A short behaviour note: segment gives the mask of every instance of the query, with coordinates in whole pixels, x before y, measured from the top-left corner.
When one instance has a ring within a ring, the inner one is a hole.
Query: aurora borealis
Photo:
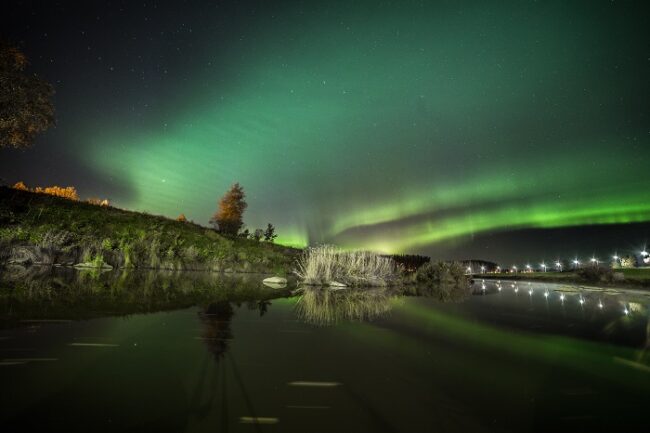
[[[570,254],[594,252],[570,231],[596,225],[617,240],[624,231],[630,250],[647,241],[650,201],[647,175],[650,164],[650,67],[648,7],[642,2],[585,1],[581,2],[369,2],[148,2],[136,5],[125,1],[81,6],[68,1],[56,6],[14,2],[2,19],[2,35],[20,44],[32,61],[32,69],[55,85],[58,126],[40,138],[33,150],[0,150],[0,178],[13,183],[75,185],[82,196],[109,197],[116,206],[175,217],[182,212],[189,218],[206,225],[220,196],[233,182],[240,182],[248,193],[247,227],[254,228],[273,222],[283,243],[302,245],[326,242],[393,253],[420,252],[445,258],[446,254],[509,261],[523,249],[530,258],[552,257],[569,244]],[[559,229],[567,236],[566,244],[514,245],[485,251],[472,242],[480,236],[517,237],[524,231],[550,234]]]

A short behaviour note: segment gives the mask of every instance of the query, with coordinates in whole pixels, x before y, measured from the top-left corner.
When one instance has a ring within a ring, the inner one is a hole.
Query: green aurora
[[[332,2],[308,8],[290,2],[272,11],[238,18],[225,30],[215,31],[226,20],[216,12],[193,11],[204,16],[191,35],[192,49],[186,48],[187,67],[171,76],[151,109],[139,108],[137,119],[129,108],[142,99],[136,90],[124,95],[124,86],[116,110],[83,121],[77,130],[60,122],[56,133],[72,143],[71,151],[104,180],[104,188],[85,188],[75,175],[63,178],[88,195],[109,196],[117,206],[175,217],[182,212],[196,222],[207,223],[219,197],[233,181],[243,184],[248,195],[247,227],[256,228],[273,221],[283,243],[300,246],[329,241],[348,248],[368,248],[388,252],[433,251],[439,243],[484,233],[531,228],[551,228],[650,221],[650,196],[646,178],[650,161],[648,122],[649,70],[647,17],[642,6],[604,2],[495,2],[399,2]],[[128,186],[128,193],[110,189],[111,182]],[[94,94],[77,97],[87,102]]]

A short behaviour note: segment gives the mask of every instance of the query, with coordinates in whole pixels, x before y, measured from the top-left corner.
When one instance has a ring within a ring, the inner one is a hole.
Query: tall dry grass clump
[[[303,283],[309,285],[328,285],[334,282],[342,283],[349,286],[386,286],[397,277],[396,263],[390,258],[381,256],[375,253],[364,251],[353,251],[347,252],[333,246],[325,245],[307,249],[298,262],[296,273]]]

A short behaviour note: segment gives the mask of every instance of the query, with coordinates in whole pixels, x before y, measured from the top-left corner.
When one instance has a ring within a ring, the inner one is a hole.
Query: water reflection
[[[410,285],[402,287],[394,287],[343,289],[336,289],[306,286],[302,288],[296,306],[296,310],[298,317],[308,323],[321,326],[332,325],[347,321],[371,321],[386,315],[404,296],[411,296],[431,298],[443,302],[457,302],[467,299],[472,293],[472,288],[462,288],[452,285],[439,284],[434,286],[418,285]]]
[[[214,357],[216,361],[222,358],[228,349],[229,343],[233,337],[231,327],[231,323],[234,312],[231,303],[227,301],[219,301],[210,304],[198,313],[200,319],[203,326],[202,334],[201,338],[205,343],[208,350]]]
[[[298,299],[296,310],[298,317],[306,322],[322,326],[335,324],[344,321],[361,321],[372,320],[384,315],[390,311],[392,302],[398,298],[398,294],[388,288],[346,289],[333,290],[328,288],[304,287]]]
[[[478,304],[469,302],[477,307],[472,311],[476,316],[495,323],[526,328],[539,332],[559,333],[635,346],[650,346],[650,292],[623,290],[609,288],[603,289],[547,283],[529,282],[511,282],[488,280],[477,280],[474,285],[474,294],[486,299]],[[525,291],[527,296],[521,298],[521,291]],[[498,314],[494,314],[495,308]]]
[[[5,327],[19,326],[30,319],[73,320],[173,310],[199,305],[205,306],[209,318],[220,301],[244,302],[259,310],[261,316],[267,311],[271,299],[292,296],[288,289],[271,289],[262,284],[260,275],[225,276],[202,272],[109,272],[98,274],[90,272],[82,272],[72,269],[33,267],[27,269],[19,268],[5,270],[0,277],[0,326]]]

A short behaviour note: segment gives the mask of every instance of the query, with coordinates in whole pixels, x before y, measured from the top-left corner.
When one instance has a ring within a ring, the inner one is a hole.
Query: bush
[[[613,271],[609,268],[600,266],[588,266],[577,271],[578,276],[582,279],[589,282],[593,283],[598,282],[602,282],[611,283],[614,279]]]
[[[427,285],[438,284],[460,287],[469,287],[472,278],[468,275],[467,276],[465,267],[460,262],[443,262],[439,261],[434,263],[427,263],[421,266],[416,273],[416,282]]]

